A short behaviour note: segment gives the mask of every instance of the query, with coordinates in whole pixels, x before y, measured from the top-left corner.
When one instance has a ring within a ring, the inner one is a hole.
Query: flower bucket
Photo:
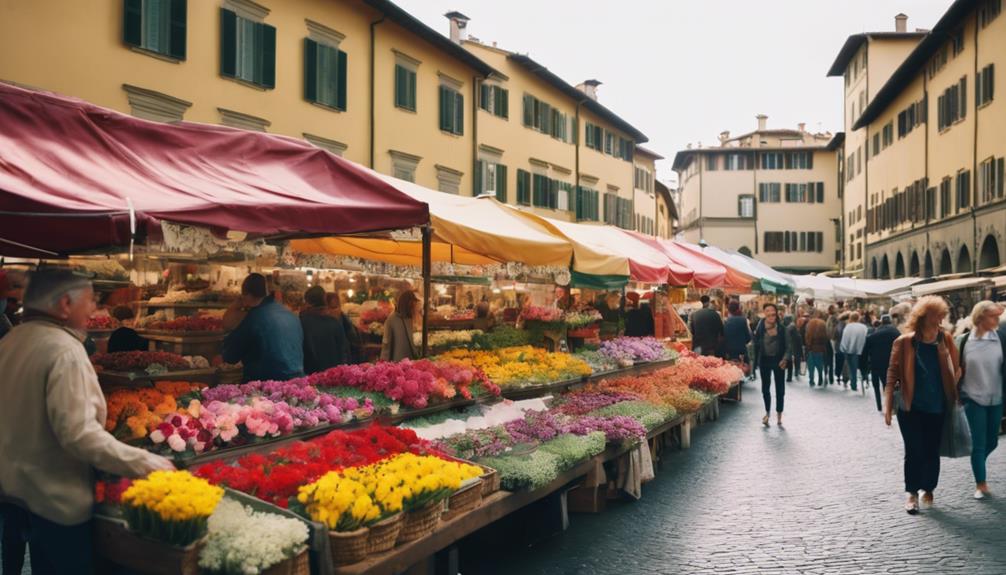
[[[447,521],[455,518],[474,509],[480,505],[482,501],[482,478],[475,478],[464,485],[451,495],[447,501],[447,509],[442,516],[442,520]]]
[[[310,562],[307,548],[294,556],[284,560],[262,571],[260,575],[310,575]]]
[[[439,522],[444,509],[444,501],[437,501],[427,505],[420,509],[408,512],[404,514],[404,521],[396,543],[400,544],[412,541],[425,536],[433,532],[436,528]]]
[[[142,536],[128,529],[124,521],[96,515],[93,525],[93,543],[96,555],[129,569],[155,575],[199,575],[198,561],[200,552],[204,544],[203,538],[185,547],[172,546],[163,542]]]
[[[367,544],[367,553],[371,555],[388,551],[394,548],[404,521],[404,513],[397,513],[394,515],[384,519],[370,526]]]
[[[369,529],[365,527],[353,531],[345,532],[329,531],[331,557],[334,565],[346,565],[358,562],[366,558],[369,533]]]

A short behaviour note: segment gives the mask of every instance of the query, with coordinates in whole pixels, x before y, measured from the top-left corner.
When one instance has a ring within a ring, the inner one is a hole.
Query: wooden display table
[[[219,354],[222,343],[228,332],[222,331],[186,331],[166,330],[137,329],[137,334],[152,342],[152,351],[165,351],[182,355],[199,355],[210,359]]]
[[[110,389],[125,387],[151,387],[155,381],[185,381],[206,383],[214,386],[218,380],[218,368],[211,368],[180,370],[156,374],[148,374],[144,372],[122,372],[103,370],[97,373],[99,381],[103,388]]]

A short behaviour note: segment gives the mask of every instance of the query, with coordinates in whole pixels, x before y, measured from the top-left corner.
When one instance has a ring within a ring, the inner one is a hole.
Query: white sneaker
[[[981,500],[985,498],[986,494],[981,490],[980,489],[976,489],[973,495],[973,498],[977,500]]]

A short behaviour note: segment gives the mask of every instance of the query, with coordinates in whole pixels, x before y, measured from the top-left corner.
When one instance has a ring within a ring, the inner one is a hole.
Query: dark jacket
[[[700,351],[702,355],[714,355],[717,351],[724,333],[724,325],[718,312],[709,308],[703,308],[692,313],[690,317],[692,336],[692,350]]]
[[[786,328],[787,340],[787,347],[790,351],[791,355],[802,356],[803,354],[803,338],[800,333],[800,331],[794,322],[789,324]]]
[[[223,359],[229,363],[243,362],[243,381],[268,380],[286,380],[303,376],[303,335],[300,322],[296,316],[282,305],[276,302],[272,296],[268,296],[261,304],[250,310],[235,330],[225,337],[222,349]]]
[[[627,312],[625,320],[625,335],[633,337],[653,336],[655,332],[655,325],[652,313],[647,305],[636,309],[632,309]]]
[[[300,320],[303,334],[304,366],[304,371],[309,374],[325,370],[331,367],[348,363],[350,358],[350,346],[341,320],[323,313],[325,308],[308,308],[300,312]]]
[[[751,341],[752,337],[751,331],[748,322],[746,318],[738,315],[728,317],[724,325],[725,343],[725,354],[728,359],[736,358],[747,353],[747,344]]]
[[[761,365],[763,342],[767,336],[767,332],[764,320],[758,324],[754,334],[754,345],[756,364]],[[777,322],[776,338],[778,339],[779,359],[791,360],[792,353],[787,345],[787,339],[785,328],[781,322]]]
[[[899,330],[892,325],[882,325],[866,337],[866,341],[863,352],[863,360],[867,362],[872,373],[881,374],[886,374],[889,366],[892,348],[894,342],[901,334]]]
[[[344,333],[348,341],[350,352],[348,359],[348,363],[360,363],[364,361],[363,342],[359,331],[346,314],[342,313],[340,319]]]

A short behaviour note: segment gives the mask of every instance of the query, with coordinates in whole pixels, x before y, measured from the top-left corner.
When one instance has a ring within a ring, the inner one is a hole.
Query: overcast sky
[[[894,16],[901,11],[909,16],[908,29],[931,28],[949,6],[952,0],[845,0],[841,2],[814,0],[520,0],[397,0],[398,4],[441,33],[448,35],[447,11],[458,10],[470,17],[469,34],[488,44],[495,40],[502,49],[528,54],[574,86],[586,78],[600,79],[599,100],[650,137],[647,146],[668,158],[658,166],[658,176],[665,181],[673,175],[670,166],[675,152],[692,143],[714,144],[723,129],[738,135],[756,128],[755,114],[767,113],[769,128],[795,128],[798,122],[806,122],[809,130],[842,131],[842,79],[825,77],[828,69],[848,35],[868,31],[894,31]]]

